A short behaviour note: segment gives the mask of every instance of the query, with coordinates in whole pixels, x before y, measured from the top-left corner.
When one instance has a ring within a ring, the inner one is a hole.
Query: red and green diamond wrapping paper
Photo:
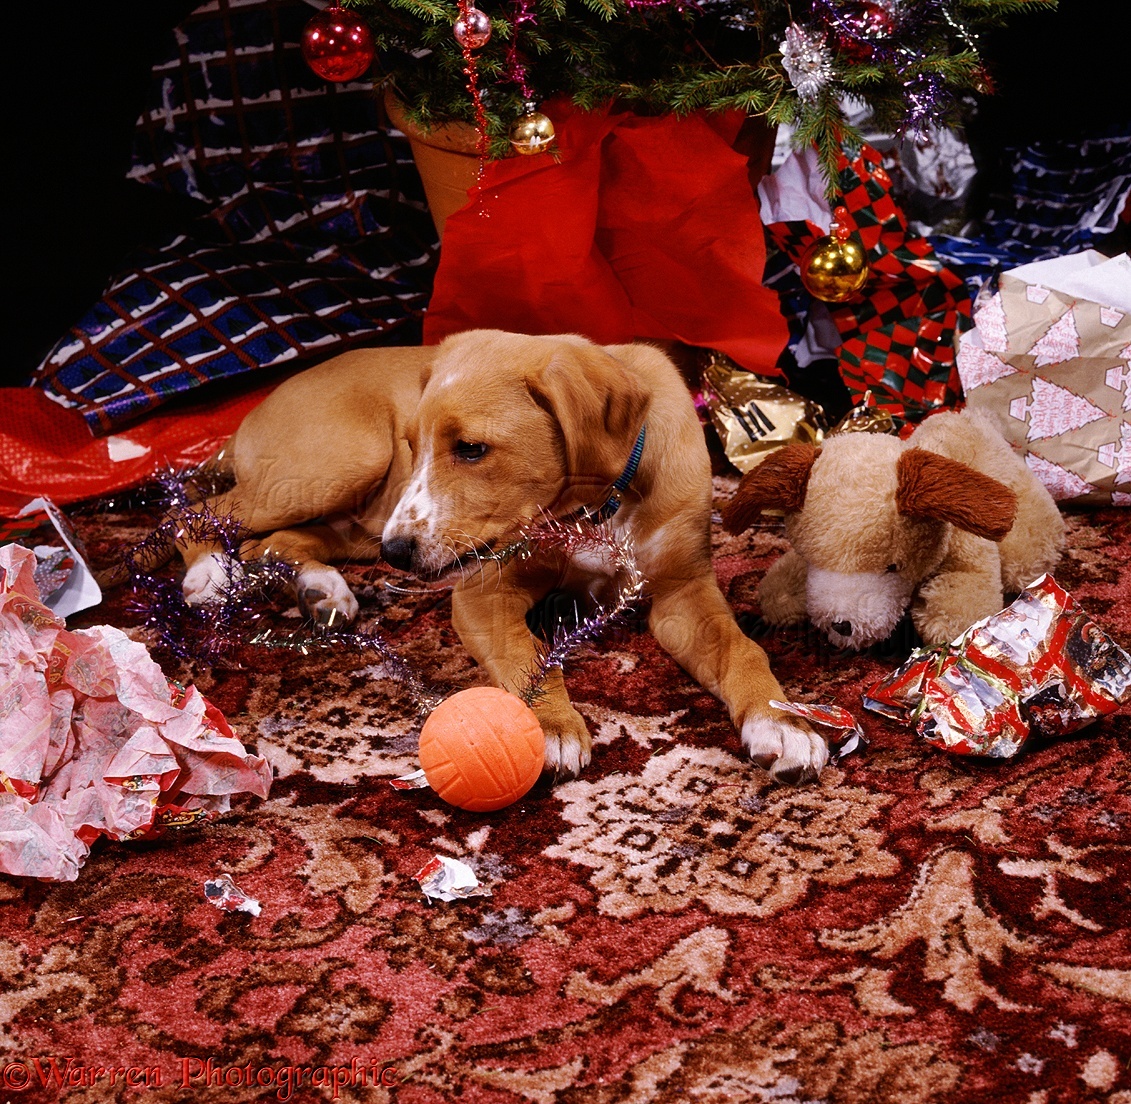
[[[869,689],[863,698],[866,708],[915,726],[918,733],[931,744],[959,754],[1009,758],[1021,748],[1032,730],[1049,737],[1065,735],[1115,711],[1131,694],[1131,659],[1048,574],[1035,581],[1005,610],[978,623],[952,644],[914,653],[897,671]]]
[[[829,312],[843,341],[838,353],[841,376],[858,402],[869,389],[881,407],[900,417],[918,420],[934,409],[955,406],[963,396],[955,361],[955,337],[970,315],[970,297],[961,278],[941,263],[928,240],[913,235],[891,192],[892,183],[877,151],[865,145],[855,160],[842,157],[840,175],[841,203],[848,215],[840,220],[860,238],[867,255],[871,275],[863,290],[846,304],[829,304]],[[802,250],[824,232],[810,221],[769,223],[767,230],[776,246],[796,262]]]

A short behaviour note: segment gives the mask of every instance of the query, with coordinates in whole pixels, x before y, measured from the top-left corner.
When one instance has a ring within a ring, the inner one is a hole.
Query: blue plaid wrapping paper
[[[967,238],[940,235],[929,238],[940,257],[978,285],[993,272],[1092,248],[1113,232],[1131,193],[1131,133],[1084,138],[1078,141],[1049,141],[1007,151],[1011,193],[993,196],[977,237]]]
[[[176,31],[172,54],[153,67],[151,104],[138,121],[131,178],[209,203],[211,210],[174,239],[134,255],[100,300],[65,334],[35,373],[34,382],[60,403],[79,409],[95,434],[108,433],[176,396],[247,372],[326,357],[353,345],[418,344],[436,260],[436,237],[406,139],[383,130],[372,83],[328,84],[310,72],[299,51],[301,30],[315,10],[298,0],[215,0],[196,9]]]

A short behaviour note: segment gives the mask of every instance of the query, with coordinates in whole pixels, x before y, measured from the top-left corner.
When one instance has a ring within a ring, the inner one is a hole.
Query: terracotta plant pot
[[[479,171],[478,136],[473,126],[462,123],[445,124],[425,132],[407,118],[404,105],[387,86],[384,93],[385,108],[391,123],[408,138],[423,184],[431,215],[441,239],[447,218],[468,203],[468,190],[476,183]],[[760,179],[769,172],[776,131],[761,118],[747,118],[732,147],[747,157],[748,174],[753,194]]]
[[[460,123],[446,124],[425,132],[408,119],[403,105],[390,88],[386,88],[384,102],[390,121],[408,138],[423,184],[431,215],[438,234],[442,237],[446,218],[468,203],[468,191],[476,182],[479,169],[479,158],[476,152],[478,140],[477,132],[471,125]]]

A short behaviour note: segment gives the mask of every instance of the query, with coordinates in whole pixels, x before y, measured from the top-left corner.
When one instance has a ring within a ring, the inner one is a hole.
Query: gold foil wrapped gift
[[[865,391],[862,401],[850,410],[826,435],[830,437],[837,434],[853,432],[864,432],[888,434],[897,434],[897,428],[890,412],[876,405],[871,389]]]
[[[760,377],[738,367],[722,354],[712,352],[702,373],[703,395],[712,423],[717,431],[728,459],[744,474],[756,467],[770,452],[790,442],[820,443],[823,438],[826,422],[823,409],[817,404],[791,391],[776,380]]]

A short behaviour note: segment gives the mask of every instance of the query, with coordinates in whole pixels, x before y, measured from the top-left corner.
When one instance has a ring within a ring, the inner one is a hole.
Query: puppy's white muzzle
[[[438,505],[430,489],[428,476],[430,467],[429,458],[425,457],[418,465],[395,508],[386,521],[382,535],[383,556],[399,569],[423,575],[438,575],[455,555],[440,538],[440,523]]]

